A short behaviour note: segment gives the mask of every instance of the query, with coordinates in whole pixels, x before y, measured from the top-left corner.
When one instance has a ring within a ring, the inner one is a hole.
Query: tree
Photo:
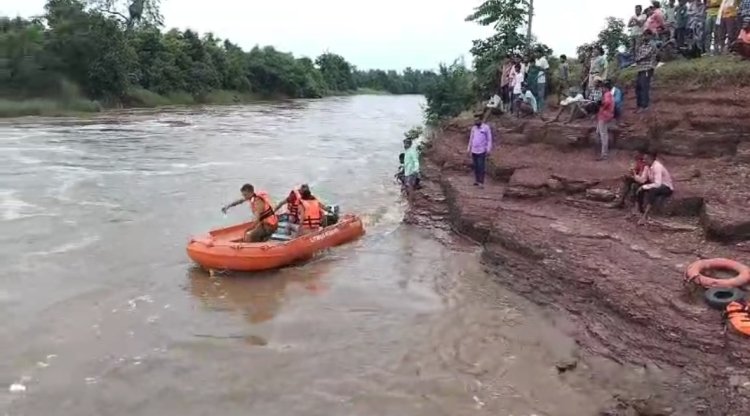
[[[405,72],[375,70],[358,71],[340,55],[325,52],[314,61],[305,57],[299,58],[271,47],[256,47],[247,52],[229,40],[221,40],[211,33],[201,34],[191,30],[159,30],[158,0],[47,0],[43,19],[27,20],[0,16],[0,94],[14,98],[53,97],[57,99],[87,98],[115,104],[128,103],[155,105],[169,102],[172,96],[177,102],[209,101],[214,97],[227,97],[227,94],[211,94],[218,90],[228,90],[232,93],[253,93],[267,97],[318,98],[332,91],[346,91],[364,87],[398,93],[423,93],[436,77],[435,73],[408,68]],[[230,94],[231,102],[237,101],[237,94]]]
[[[629,38],[625,31],[625,24],[623,20],[613,17],[608,17],[606,20],[606,26],[598,35],[598,44],[602,46],[606,49],[608,58],[613,59],[615,58],[619,48],[622,46],[628,46]]]
[[[479,84],[479,88],[483,91],[489,90],[495,79],[496,67],[507,54],[521,53],[527,43],[526,36],[518,31],[526,22],[530,12],[530,4],[528,0],[487,0],[479,6],[465,20],[475,22],[483,26],[492,26],[497,33],[486,39],[473,41],[471,52],[474,57],[474,66]]]
[[[94,10],[117,17],[125,24],[128,29],[131,29],[138,24],[153,25],[159,27],[163,25],[163,17],[160,12],[160,0],[87,0],[89,4]]]
[[[452,65],[448,66],[441,64],[434,83],[429,86],[425,94],[427,103],[425,111],[428,122],[436,122],[442,119],[458,116],[463,110],[469,107],[474,100],[473,85],[472,75],[462,62],[456,61]]]
[[[356,84],[353,77],[352,70],[352,65],[341,56],[330,52],[326,52],[318,57],[315,62],[316,65],[322,74],[328,88],[334,91],[344,91],[356,89]]]

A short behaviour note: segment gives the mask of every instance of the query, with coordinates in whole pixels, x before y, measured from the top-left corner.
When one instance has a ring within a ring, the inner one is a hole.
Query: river
[[[83,119],[26,118],[0,121],[0,265],[0,312],[3,322],[0,332],[0,407],[5,415],[402,415],[591,415],[606,396],[586,379],[558,376],[554,363],[575,353],[575,343],[535,307],[502,289],[481,267],[477,247],[457,239],[451,242],[434,231],[401,224],[405,208],[393,179],[404,131],[421,122],[421,97],[357,96],[318,100],[222,107],[114,112]],[[334,250],[309,263],[261,275],[222,274],[212,277],[192,265],[184,252],[189,235],[249,218],[247,207],[241,206],[222,216],[220,206],[236,198],[245,181],[267,190],[277,201],[295,185],[306,181],[323,200],[340,204],[343,211],[364,215],[368,233],[362,240]]]

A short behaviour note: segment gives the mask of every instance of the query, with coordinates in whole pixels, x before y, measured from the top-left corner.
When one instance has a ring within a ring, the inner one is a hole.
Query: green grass
[[[733,55],[716,56],[689,60],[684,59],[668,62],[655,70],[654,85],[669,87],[673,86],[685,89],[691,89],[697,87],[741,87],[750,86],[750,62],[741,60]],[[632,68],[628,68],[617,74],[621,83],[634,83],[638,71]]]
[[[357,95],[392,95],[390,92],[382,90],[378,90],[369,88],[359,88],[352,94]]]
[[[83,99],[72,99],[63,101],[59,100],[42,98],[36,98],[34,99],[16,100],[0,99],[0,117],[40,116],[58,116],[73,115],[83,113],[89,113],[101,111],[101,105],[94,101]]]

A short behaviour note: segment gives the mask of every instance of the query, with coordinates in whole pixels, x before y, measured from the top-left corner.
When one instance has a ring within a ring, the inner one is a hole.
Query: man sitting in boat
[[[299,224],[299,209],[301,197],[300,192],[305,188],[309,189],[308,185],[302,185],[298,188],[292,189],[286,199],[278,204],[274,209],[274,212],[277,212],[286,205],[286,213],[281,220],[289,223],[290,224]]]
[[[226,213],[228,209],[241,204],[246,201],[250,204],[251,210],[256,219],[255,226],[246,232],[244,238],[244,242],[263,242],[269,240],[278,227],[278,219],[273,209],[273,206],[267,193],[261,191],[255,192],[254,187],[249,184],[245,184],[240,188],[243,198],[229,204],[222,208],[222,212]]]
[[[304,188],[300,188],[300,205],[299,209],[300,227],[299,235],[303,235],[315,231],[325,226],[325,218],[328,208],[315,197],[307,186],[303,185]]]

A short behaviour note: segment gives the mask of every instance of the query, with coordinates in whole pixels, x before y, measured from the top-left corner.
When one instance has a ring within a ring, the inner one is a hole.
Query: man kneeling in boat
[[[273,209],[273,206],[266,192],[255,192],[254,187],[249,184],[245,184],[240,188],[243,198],[233,202],[222,208],[222,212],[226,213],[228,209],[241,204],[246,201],[250,204],[251,210],[256,219],[255,226],[246,232],[244,238],[244,242],[263,242],[269,240],[278,227],[278,219]]]
[[[325,226],[325,216],[328,208],[317,199],[306,185],[304,185],[300,190],[300,204],[299,208],[300,228],[299,234],[302,235],[319,230],[320,228]]]

